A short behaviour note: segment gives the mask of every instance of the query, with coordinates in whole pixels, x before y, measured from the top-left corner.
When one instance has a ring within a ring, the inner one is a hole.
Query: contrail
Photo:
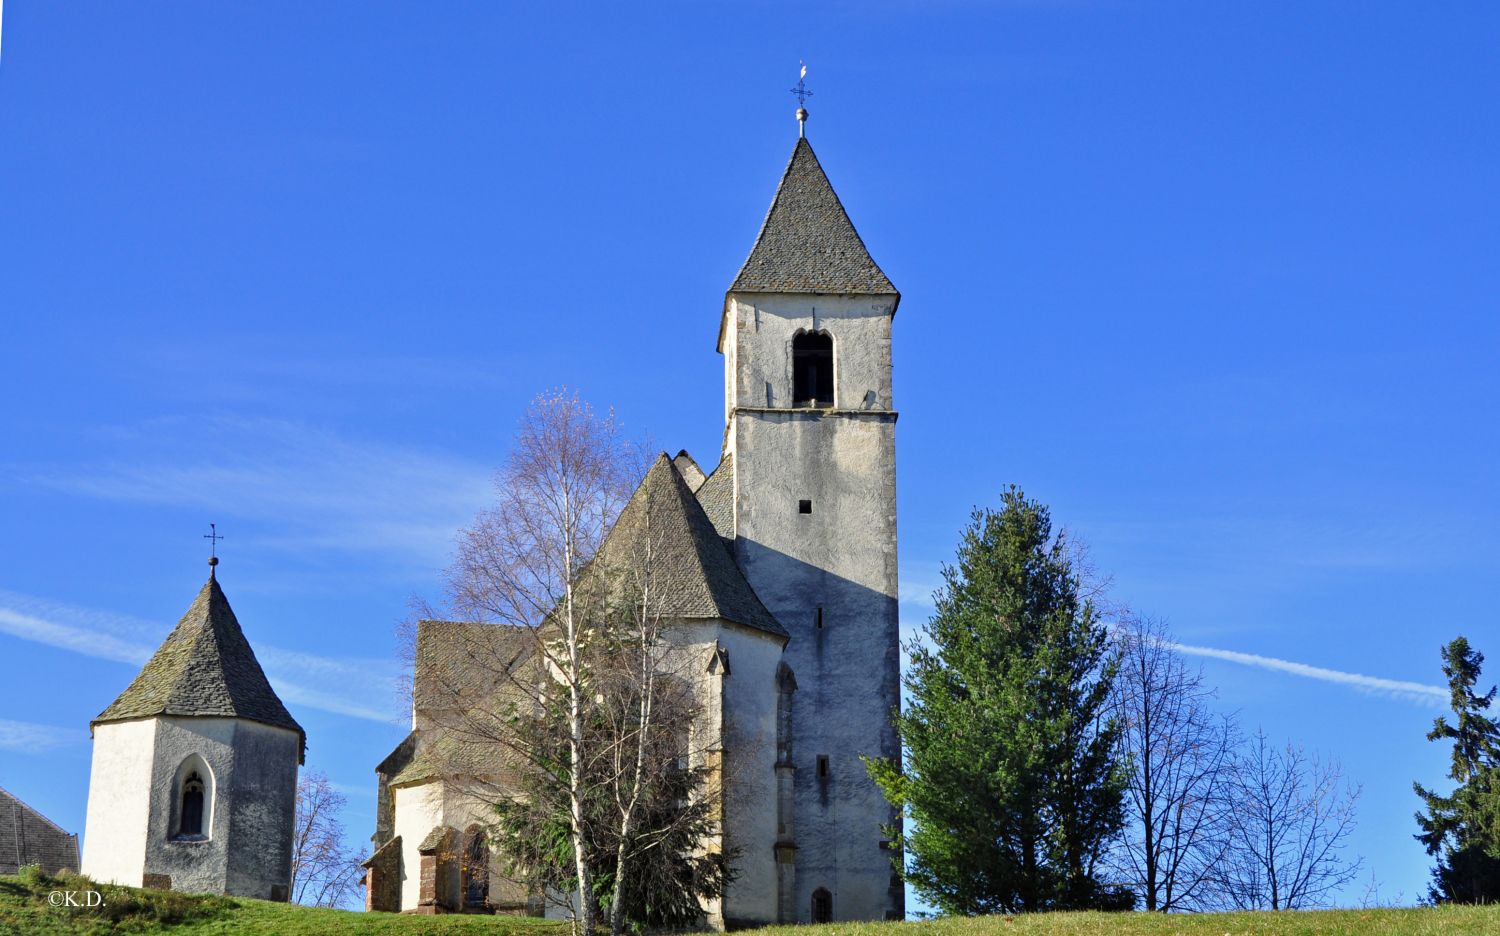
[[[1409,681],[1395,680],[1319,667],[1303,663],[1236,651],[1174,643],[1168,645],[1178,652],[1188,655],[1217,659],[1349,686],[1365,691],[1387,694],[1426,704],[1447,704],[1451,695],[1446,687]]]
[[[287,701],[339,715],[389,724],[392,715],[356,701],[359,694],[371,695],[371,685],[379,684],[382,674],[371,672],[371,660],[339,660],[262,646],[262,657],[269,665],[267,675],[276,691]],[[110,616],[73,609],[75,618],[94,618],[87,627],[75,626],[0,605],[0,633],[92,657],[140,666],[152,656],[152,646],[114,635],[101,628],[102,619]],[[313,683],[337,685],[343,692],[323,692],[299,681],[286,679],[287,672],[315,677]],[[54,614],[63,609],[51,605],[44,612]]]

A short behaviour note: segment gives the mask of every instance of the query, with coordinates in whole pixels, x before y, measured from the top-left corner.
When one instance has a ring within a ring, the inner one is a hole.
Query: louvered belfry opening
[[[830,407],[834,404],[833,342],[831,336],[822,332],[801,332],[793,338],[793,389],[794,407]]]

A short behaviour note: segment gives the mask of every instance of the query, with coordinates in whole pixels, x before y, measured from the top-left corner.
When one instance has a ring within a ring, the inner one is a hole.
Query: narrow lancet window
[[[191,836],[199,836],[203,835],[204,785],[198,773],[194,771],[187,776],[183,786],[179,835],[186,837]]]
[[[833,344],[831,336],[822,332],[804,332],[796,335],[793,340],[793,405],[799,407],[830,407],[834,405],[834,377]]]

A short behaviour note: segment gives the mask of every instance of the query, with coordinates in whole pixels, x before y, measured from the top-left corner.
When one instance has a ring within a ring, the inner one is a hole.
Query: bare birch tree
[[[590,618],[598,618],[604,596],[600,589],[580,590],[581,575],[597,551],[630,490],[632,462],[612,414],[599,416],[575,394],[555,392],[537,397],[521,423],[511,453],[495,479],[496,504],[460,535],[457,558],[449,574],[449,591],[454,607],[475,619],[521,627],[538,636],[530,648],[550,679],[561,687],[567,710],[567,799],[579,900],[577,925],[582,932],[592,932],[597,922],[594,886],[588,860],[585,775],[592,756],[584,730],[588,688],[584,656]]]
[[[351,853],[344,844],[344,829],[338,815],[346,804],[346,797],[335,789],[323,773],[312,770],[299,777],[296,794],[291,873],[291,893],[293,902],[312,906],[339,907],[354,893],[363,875],[361,864],[365,857],[363,852]]]
[[[609,922],[612,936],[622,935],[629,919],[656,927],[684,927],[700,922],[700,898],[721,896],[727,873],[723,854],[702,852],[702,841],[711,833],[721,779],[707,762],[711,752],[695,748],[693,724],[701,712],[693,691],[706,667],[699,650],[676,646],[667,638],[664,593],[678,556],[674,555],[665,529],[669,514],[657,499],[677,497],[675,471],[662,454],[632,504],[627,507],[601,560],[601,574],[610,576],[618,610],[607,633],[607,654],[597,667],[601,716],[597,721],[603,761],[596,783],[606,793],[615,852]]]
[[[1236,733],[1232,720],[1211,710],[1212,690],[1205,685],[1201,670],[1190,669],[1178,653],[1163,623],[1135,618],[1117,630],[1119,668],[1113,684],[1114,715],[1122,728],[1118,738],[1121,761],[1129,766],[1126,802],[1128,818],[1119,871],[1150,911],[1200,910],[1213,908],[1218,901],[1217,870],[1228,846],[1231,783],[1235,758]]]
[[[1269,744],[1263,730],[1250,739],[1235,765],[1233,787],[1234,807],[1230,814],[1229,849],[1220,865],[1226,894],[1233,905],[1243,909],[1305,909],[1319,905],[1358,874],[1363,860],[1348,860],[1343,852],[1354,825],[1358,787],[1344,784],[1340,766],[1335,761],[1321,762],[1290,743],[1280,751]]]
[[[713,831],[713,774],[690,747],[695,708],[693,685],[704,669],[666,639],[659,576],[668,563],[649,480],[636,500],[627,500],[643,462],[621,438],[613,418],[597,416],[575,396],[554,394],[538,398],[523,421],[513,454],[496,477],[497,504],[463,532],[447,584],[452,610],[470,620],[509,626],[449,625],[461,645],[464,673],[447,686],[416,687],[442,718],[433,756],[446,762],[443,773],[496,811],[492,831],[499,858],[519,882],[569,911],[579,931],[587,933],[605,921],[618,936],[630,921],[686,926],[701,916],[698,898],[717,896],[727,875],[722,855],[704,853],[699,842]],[[663,455],[654,470],[670,473],[657,479],[682,484]]]

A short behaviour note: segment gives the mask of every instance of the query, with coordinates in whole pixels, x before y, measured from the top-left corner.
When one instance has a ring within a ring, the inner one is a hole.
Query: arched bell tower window
[[[813,893],[811,899],[811,906],[812,924],[824,924],[832,922],[832,899],[831,894],[826,888],[818,888]]]
[[[830,407],[834,405],[834,379],[833,338],[825,332],[799,332],[793,339],[792,346],[793,368],[793,405],[799,407]]]

